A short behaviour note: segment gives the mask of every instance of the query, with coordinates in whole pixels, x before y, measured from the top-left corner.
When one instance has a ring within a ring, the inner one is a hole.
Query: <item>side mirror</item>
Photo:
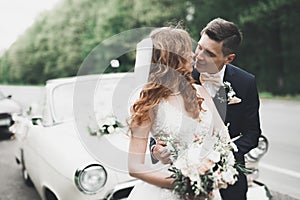
[[[34,116],[36,117],[32,117],[31,120],[32,124],[35,125],[42,125],[42,121],[43,121],[42,117],[38,116]]]

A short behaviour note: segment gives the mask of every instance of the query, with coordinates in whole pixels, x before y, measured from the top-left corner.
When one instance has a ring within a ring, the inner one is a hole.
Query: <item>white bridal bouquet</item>
[[[232,142],[220,132],[211,137],[199,136],[195,136],[195,139],[192,144],[180,155],[175,155],[176,159],[169,169],[173,173],[170,177],[175,179],[174,184],[175,185],[174,192],[178,194],[183,199],[191,200],[202,199],[210,199],[211,192],[215,189],[226,188],[228,184],[233,184],[237,181],[238,169],[241,166],[236,165],[235,159],[233,155],[233,151],[237,151],[237,146]],[[214,150],[207,151],[203,157],[203,150],[206,144],[212,145]]]

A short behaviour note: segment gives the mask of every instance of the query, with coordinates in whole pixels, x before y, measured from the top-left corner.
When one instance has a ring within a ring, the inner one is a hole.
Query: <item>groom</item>
[[[255,76],[231,64],[236,55],[235,53],[242,40],[242,35],[237,26],[233,23],[220,18],[216,18],[207,24],[207,25],[201,32],[201,37],[195,52],[196,60],[195,68],[193,72],[193,77],[198,83],[203,85],[212,97],[220,114],[226,125],[229,124],[229,131],[231,138],[235,138],[235,143],[238,148],[238,152],[235,152],[235,158],[240,164],[245,164],[244,155],[252,149],[256,147],[258,143],[258,139],[261,133],[259,117],[259,100]],[[240,172],[237,182],[233,185],[221,190],[220,191],[223,200],[243,200],[247,199],[246,195],[248,188],[246,176]],[[165,152],[163,143],[159,141],[151,147],[152,156],[164,163],[170,163],[169,152]],[[229,82],[225,91],[222,83],[226,81]],[[230,96],[234,90],[235,95]]]

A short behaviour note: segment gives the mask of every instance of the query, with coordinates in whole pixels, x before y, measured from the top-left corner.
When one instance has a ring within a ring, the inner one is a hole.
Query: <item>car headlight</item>
[[[82,169],[77,169],[75,173],[75,183],[78,189],[84,193],[87,194],[94,194],[98,192],[105,184],[107,179],[107,173],[103,166],[102,166],[98,164],[92,164]]]
[[[267,138],[265,136],[261,135],[259,138],[258,146],[250,151],[250,152],[245,155],[246,160],[250,162],[256,162],[267,152],[269,144]]]

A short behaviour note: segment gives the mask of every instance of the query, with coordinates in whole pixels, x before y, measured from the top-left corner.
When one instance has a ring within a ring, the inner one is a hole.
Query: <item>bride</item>
[[[148,81],[140,93],[139,99],[135,102],[131,108],[131,114],[129,122],[129,128],[131,133],[129,149],[128,166],[130,175],[143,181],[140,184],[136,185],[130,194],[129,199],[134,200],[146,199],[157,200],[168,199],[175,200],[180,198],[176,193],[172,192],[174,186],[167,165],[149,165],[146,161],[146,153],[148,146],[148,139],[150,134],[156,139],[162,139],[162,137],[172,137],[179,153],[186,149],[193,141],[194,135],[213,135],[214,131],[224,129],[224,125],[218,113],[210,96],[203,87],[193,84],[193,79],[191,76],[193,65],[192,43],[188,33],[184,30],[177,28],[169,28],[165,27],[154,30],[150,35],[152,42],[153,49],[149,74]],[[211,146],[207,145],[202,151],[202,170],[208,170],[214,163],[205,157],[212,148],[213,143]],[[211,195],[213,199],[219,198],[218,191]]]

